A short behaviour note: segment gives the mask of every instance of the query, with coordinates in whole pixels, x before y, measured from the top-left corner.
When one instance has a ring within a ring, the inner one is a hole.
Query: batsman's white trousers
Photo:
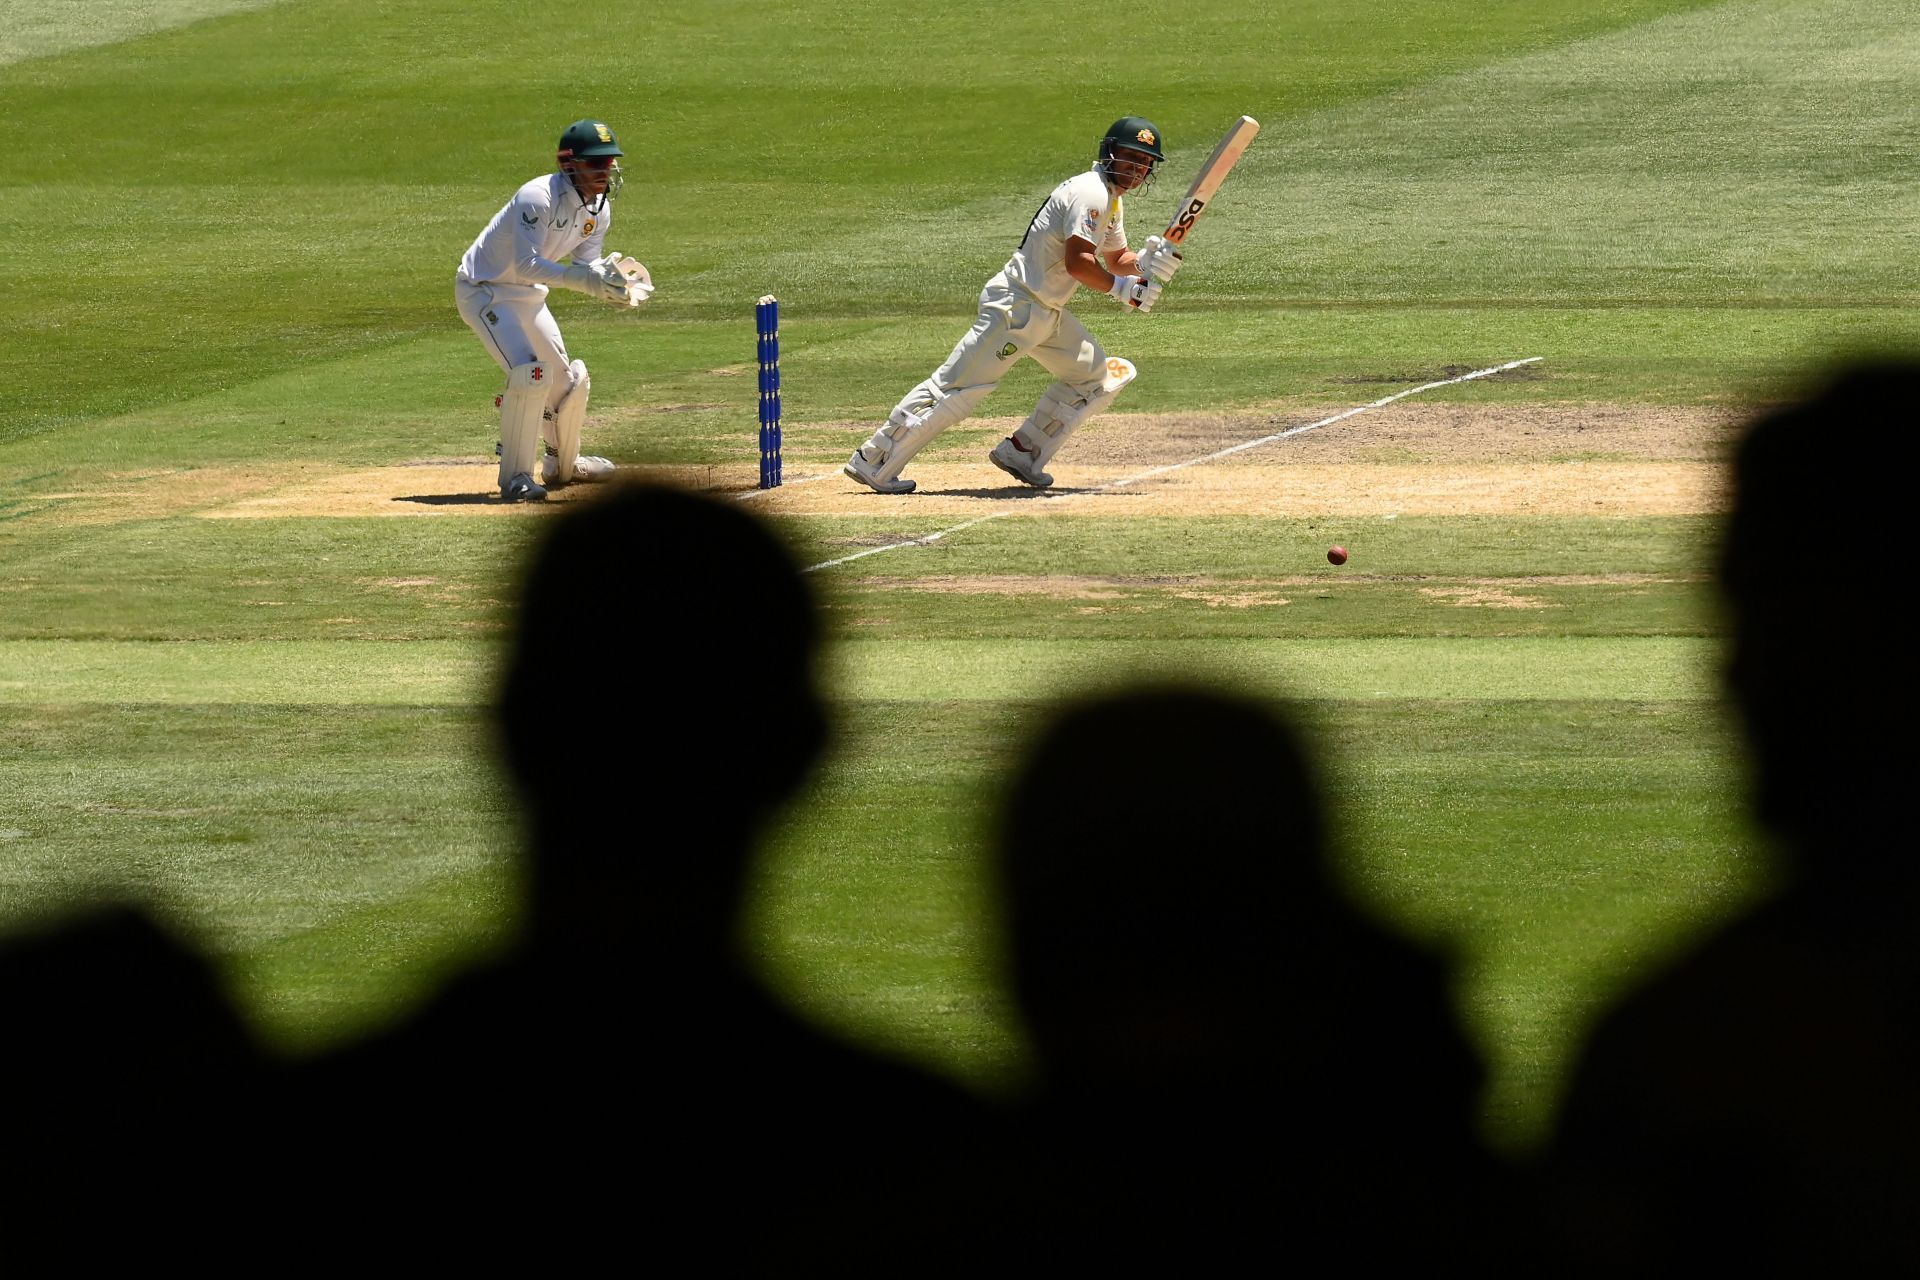
[[[488,282],[472,283],[456,278],[456,305],[463,320],[474,330],[503,372],[530,362],[544,362],[556,375],[548,391],[546,409],[555,409],[577,379],[556,323],[546,304],[546,290],[535,286]]]
[[[947,426],[967,416],[1022,357],[1032,357],[1079,397],[1091,397],[1099,391],[1106,377],[1106,353],[1077,317],[1063,309],[1051,308],[1012,288],[1001,273],[988,282],[981,294],[979,315],[944,363],[931,376],[908,392],[889,417],[893,423],[916,417],[945,402],[947,411],[939,415]]]

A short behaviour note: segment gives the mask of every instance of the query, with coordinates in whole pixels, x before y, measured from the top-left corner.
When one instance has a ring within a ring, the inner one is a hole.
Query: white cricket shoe
[[[1030,487],[1045,489],[1053,483],[1052,475],[1039,470],[1033,455],[1019,448],[1012,437],[1006,437],[990,451],[988,458],[993,464]]]
[[[581,455],[576,458],[571,483],[595,483],[610,480],[617,468],[611,460],[600,456]],[[558,458],[549,454],[544,460],[542,470],[544,483],[549,486],[558,486],[559,465]]]
[[[877,474],[874,464],[868,462],[861,451],[856,450],[843,468],[844,474],[882,494],[903,494],[913,492],[916,487],[916,482],[902,478],[884,479]]]

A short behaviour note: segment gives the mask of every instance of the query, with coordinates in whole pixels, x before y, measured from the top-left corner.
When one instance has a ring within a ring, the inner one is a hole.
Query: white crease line
[[[1540,361],[1544,357],[1529,357],[1407,389],[1343,411],[1318,421],[1229,447],[1195,459],[1156,468],[1074,493],[1043,496],[1040,501],[1060,502],[1102,493],[1203,464],[1302,434],[1426,391],[1481,378]],[[950,534],[959,532],[989,521],[1021,513],[1010,510],[991,513],[921,537],[863,550],[846,556],[807,566],[802,572],[809,573],[882,553],[930,544]]]
[[[867,556],[909,547],[928,545],[950,534],[959,532],[989,521],[1013,514],[1012,512],[995,512],[918,538],[867,549],[844,557],[809,566],[801,571],[808,573],[856,560]]]
[[[783,478],[782,484],[772,489],[754,489],[733,496],[735,501],[745,501],[776,492],[778,488],[800,485],[831,478],[842,473],[836,470],[788,481]]]

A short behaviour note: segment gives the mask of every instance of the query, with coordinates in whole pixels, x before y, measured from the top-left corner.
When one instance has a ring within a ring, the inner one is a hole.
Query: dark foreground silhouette
[[[213,1200],[230,1206],[238,1152],[267,1099],[264,1060],[208,962],[145,909],[98,903],[0,939],[0,1095],[6,1099],[0,1195],[0,1275],[71,1274],[78,1270],[144,1265],[167,1254],[164,1242],[204,1221]],[[230,1246],[222,1239],[194,1256],[225,1255]]]
[[[1066,709],[1027,751],[1002,813],[999,860],[1011,945],[1013,985],[1039,1060],[1040,1089],[1028,1114],[1025,1227],[1049,1253],[1109,1267],[1203,1274],[1256,1258],[1260,1267],[1315,1258],[1344,1273],[1456,1263],[1486,1248],[1480,1229],[1498,1194],[1472,1129],[1483,1073],[1453,1022],[1443,966],[1357,910],[1335,882],[1324,810],[1298,735],[1267,708],[1229,695],[1148,687]]]
[[[1903,576],[1920,365],[1848,370],[1808,402],[1757,421],[1736,450],[1733,507],[1719,573],[1733,631],[1725,675],[1749,742],[1755,813],[1775,839],[1782,864],[1780,891],[1629,998],[1602,1023],[1579,1065],[1552,1160],[1570,1264],[1596,1274],[1759,1269],[1775,1274],[1911,1270],[1920,1262],[1920,887],[1909,795],[1915,776],[1915,665]]]
[[[674,490],[633,487],[558,518],[530,567],[498,707],[504,755],[526,827],[526,932],[510,956],[456,983],[404,1027],[325,1063],[314,1075],[333,1151],[360,1145],[392,1187],[429,1188],[471,1222],[476,1201],[490,1206],[486,1235],[425,1241],[427,1255],[538,1261],[685,1256],[703,1272],[754,1259],[884,1256],[899,1239],[950,1215],[980,1129],[978,1106],[943,1081],[820,1032],[790,1012],[755,977],[740,938],[756,845],[822,753],[827,720],[812,672],[819,643],[816,605],[782,545],[736,508]]]

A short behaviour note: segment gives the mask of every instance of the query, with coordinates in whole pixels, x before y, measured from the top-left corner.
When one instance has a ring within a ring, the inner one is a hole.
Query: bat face
[[[1190,232],[1195,222],[1207,205],[1208,200],[1199,198],[1190,198],[1185,200],[1163,236],[1167,241],[1177,244],[1183,243]]]
[[[1164,239],[1173,244],[1182,244],[1228,174],[1260,130],[1258,122],[1249,116],[1242,116],[1233,125],[1197,174],[1164,234]]]

